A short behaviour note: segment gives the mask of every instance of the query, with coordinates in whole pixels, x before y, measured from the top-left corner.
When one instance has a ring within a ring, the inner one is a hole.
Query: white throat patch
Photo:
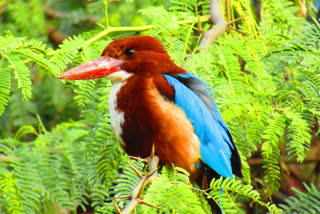
[[[106,78],[110,80],[114,83],[119,82],[121,82],[128,79],[131,75],[132,77],[132,74],[127,72],[123,70],[121,70],[110,74],[105,77]]]
[[[107,76],[106,77],[112,81],[113,85],[110,91],[109,98],[109,110],[111,119],[111,123],[113,130],[115,133],[119,141],[122,146],[126,146],[125,145],[121,137],[122,131],[122,126],[124,122],[124,112],[119,111],[117,108],[117,95],[121,89],[126,83],[127,79],[133,75],[125,71],[121,70],[121,71],[116,72]]]

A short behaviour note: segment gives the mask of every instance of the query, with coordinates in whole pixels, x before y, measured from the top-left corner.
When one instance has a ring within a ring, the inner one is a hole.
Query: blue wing
[[[201,79],[189,73],[185,74],[181,74],[174,76],[163,74],[169,84],[173,86],[175,90],[175,96],[174,98],[175,104],[184,110],[187,116],[192,123],[194,127],[196,135],[199,137],[201,143],[200,146],[200,154],[202,161],[209,166],[219,174],[225,177],[228,177],[232,179],[233,175],[232,164],[232,153],[236,153],[236,162],[240,160],[238,153],[232,140],[230,132],[226,124],[223,120],[215,104],[214,104],[207,86]],[[240,167],[241,169],[241,162]]]

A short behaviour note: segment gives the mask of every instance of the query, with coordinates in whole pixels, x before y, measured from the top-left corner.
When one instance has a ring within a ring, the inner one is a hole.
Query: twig
[[[131,163],[127,162],[131,168],[135,171],[136,175],[137,173],[139,177],[141,178],[144,176],[139,172],[140,171],[136,169]]]
[[[227,26],[231,29],[234,30],[239,33],[240,33],[245,36],[249,36],[247,34],[237,29],[232,27],[233,26]]]
[[[148,160],[137,157],[132,156],[128,155],[129,158],[142,162],[147,163],[148,161]]]
[[[204,33],[199,45],[199,48],[207,48],[211,46],[214,40],[224,33],[228,28],[227,22],[225,21],[221,11],[219,0],[210,0],[210,15],[211,19],[215,25],[215,26],[210,29]]]
[[[238,18],[233,20],[227,23],[227,25],[230,25],[242,19],[242,17],[240,17]]]
[[[93,37],[84,42],[83,47],[90,44],[95,42],[106,36],[111,33],[116,32],[129,32],[127,31],[133,32],[137,32],[149,30],[155,27],[153,26],[155,25],[145,25],[147,26],[142,26],[130,27],[132,26],[124,27],[110,27],[104,30],[97,34]],[[193,20],[188,20],[178,21],[177,24],[181,25],[194,23],[195,22],[194,18]],[[61,49],[57,49],[47,53],[46,56],[51,56],[58,53],[62,50]],[[203,16],[199,18],[201,22],[205,22],[209,19],[208,18],[207,16]],[[23,63],[26,64],[31,62],[33,60],[29,59],[25,59]],[[79,49],[81,48],[80,46]]]
[[[157,171],[158,169],[157,167],[159,162],[159,158],[158,157],[154,155],[154,145],[152,148],[152,152],[151,157],[148,158],[148,168],[149,172],[146,174],[141,174],[134,166],[129,163],[130,167],[139,175],[140,179],[139,183],[137,185],[132,192],[130,196],[131,200],[127,206],[122,212],[117,211],[122,214],[128,214],[136,208],[136,207],[139,203],[147,205],[155,208],[160,209],[160,208],[154,205],[148,203],[142,200],[140,195],[145,186],[153,181],[158,175]]]
[[[46,24],[46,28],[48,37],[51,42],[56,45],[57,45],[61,44],[66,37],[54,27],[52,25],[48,24]]]
[[[154,208],[159,209],[161,209],[159,207],[151,204],[147,202],[141,200],[140,203]]]
[[[117,213],[120,213],[121,214],[121,211],[119,207],[114,200],[112,202],[115,207],[117,211]]]

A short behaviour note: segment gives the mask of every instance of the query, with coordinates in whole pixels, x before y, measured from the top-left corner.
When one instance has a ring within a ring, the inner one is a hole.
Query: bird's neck
[[[118,110],[125,112],[132,111],[139,107],[148,97],[146,97],[147,92],[153,89],[154,89],[154,87],[153,82],[151,77],[140,75],[128,75],[127,78],[120,81],[114,81],[113,83],[112,92],[116,93],[114,97],[111,98],[117,102],[117,106]]]
[[[118,83],[125,82],[128,78],[132,76],[134,74],[125,71],[123,70],[113,73],[110,74],[105,77],[113,82],[113,84]]]

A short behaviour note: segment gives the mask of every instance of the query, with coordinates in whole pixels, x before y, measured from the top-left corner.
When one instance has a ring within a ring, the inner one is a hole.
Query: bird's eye
[[[129,49],[125,51],[125,55],[128,57],[130,57],[134,55],[135,54],[135,50],[131,49]]]

